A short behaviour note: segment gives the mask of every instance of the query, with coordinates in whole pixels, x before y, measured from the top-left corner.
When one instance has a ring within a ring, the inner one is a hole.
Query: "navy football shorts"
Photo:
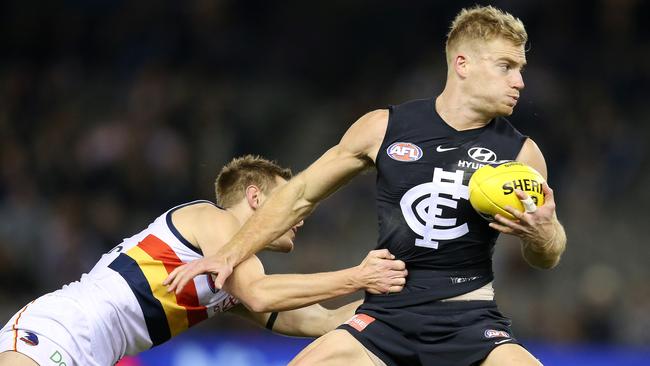
[[[511,330],[511,321],[500,313],[494,301],[437,301],[429,304],[402,308],[385,309],[369,304],[362,305],[355,316],[338,327],[347,331],[368,349],[388,365],[414,366],[419,365],[452,366],[468,366],[480,364],[496,346],[509,343],[519,344]]]

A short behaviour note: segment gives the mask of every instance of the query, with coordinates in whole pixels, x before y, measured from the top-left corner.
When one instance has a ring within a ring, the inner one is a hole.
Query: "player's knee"
[[[334,330],[323,336],[309,346],[298,355],[289,365],[294,366],[319,365],[329,365],[333,366],[338,365],[344,366],[355,365],[373,365],[364,348],[359,342],[346,331],[342,330]]]

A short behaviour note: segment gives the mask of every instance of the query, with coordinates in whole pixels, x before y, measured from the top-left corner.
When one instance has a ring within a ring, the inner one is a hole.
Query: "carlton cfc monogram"
[[[440,168],[435,168],[432,181],[415,186],[406,192],[400,201],[401,210],[408,225],[413,231],[423,238],[415,238],[415,246],[437,249],[440,240],[447,240],[459,238],[468,233],[469,229],[466,223],[458,224],[456,218],[441,218],[442,206],[454,209],[458,207],[458,200],[462,199],[469,200],[469,194],[468,187],[463,184],[464,171],[447,172]],[[450,195],[452,199],[442,197],[441,194]]]

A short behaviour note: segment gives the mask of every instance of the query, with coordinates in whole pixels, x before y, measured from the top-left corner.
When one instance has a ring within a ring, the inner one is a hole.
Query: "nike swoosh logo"
[[[442,146],[437,146],[436,151],[439,152],[444,152],[454,150],[460,148],[458,147],[443,148]]]
[[[497,345],[507,342],[512,341],[512,339],[503,339],[505,340],[496,341],[493,343]]]

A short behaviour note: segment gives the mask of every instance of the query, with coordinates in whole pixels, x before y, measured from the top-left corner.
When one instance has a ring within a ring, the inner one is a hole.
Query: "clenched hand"
[[[405,263],[400,260],[394,260],[395,256],[390,253],[387,249],[372,250],[357,268],[358,272],[354,279],[359,283],[361,288],[365,288],[368,293],[375,294],[384,294],[402,291],[406,281],[407,272]]]

